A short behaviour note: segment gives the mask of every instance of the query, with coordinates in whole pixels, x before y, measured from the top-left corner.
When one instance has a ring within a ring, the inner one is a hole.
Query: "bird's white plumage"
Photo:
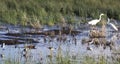
[[[100,18],[98,19],[92,20],[87,23],[91,25],[96,25],[97,23],[101,21],[101,16],[105,14],[100,14]]]
[[[111,27],[112,26],[113,29],[117,31],[118,31],[118,28],[112,23],[110,23],[110,19],[108,17],[108,20],[107,25],[108,23]]]
[[[114,29],[117,31],[118,31],[118,29],[113,23],[109,23],[113,28]]]
[[[98,19],[94,19],[96,20],[93,20],[89,22],[88,23],[88,24],[93,25],[95,25],[99,22]]]

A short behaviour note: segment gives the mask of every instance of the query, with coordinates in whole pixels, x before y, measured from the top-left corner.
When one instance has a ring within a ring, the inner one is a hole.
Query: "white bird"
[[[118,28],[112,23],[110,23],[110,19],[108,17],[108,21],[107,24],[111,26],[112,26],[113,29],[117,31],[118,31]]]
[[[99,19],[92,20],[87,23],[91,25],[96,25],[97,23],[101,21],[101,16],[105,15],[104,14],[100,14],[100,15]]]

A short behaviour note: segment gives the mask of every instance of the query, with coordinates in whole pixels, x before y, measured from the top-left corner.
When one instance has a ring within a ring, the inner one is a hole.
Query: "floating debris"
[[[4,42],[1,46],[1,47],[4,51],[5,47],[5,43]]]
[[[49,50],[54,50],[54,48],[52,47],[48,47]]]
[[[36,45],[27,45],[23,47],[26,49],[28,48],[29,49],[36,49],[35,46]]]
[[[5,57],[4,54],[0,54],[0,57],[3,58]]]
[[[92,40],[88,38],[84,38],[83,40],[82,38],[82,44],[85,44],[91,42]]]
[[[93,48],[92,48],[88,46],[87,49],[88,50],[93,51]]]

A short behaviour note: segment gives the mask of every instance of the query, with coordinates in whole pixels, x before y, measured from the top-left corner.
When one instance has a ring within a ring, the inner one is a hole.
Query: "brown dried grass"
[[[30,26],[31,26],[36,29],[42,28],[42,26],[39,20],[38,20],[34,22],[30,22]]]

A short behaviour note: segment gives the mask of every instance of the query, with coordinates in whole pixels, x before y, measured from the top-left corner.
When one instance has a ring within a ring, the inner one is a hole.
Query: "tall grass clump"
[[[89,56],[85,56],[82,61],[82,64],[107,64],[108,62],[105,58],[104,56],[100,56],[96,59],[93,57]]]

